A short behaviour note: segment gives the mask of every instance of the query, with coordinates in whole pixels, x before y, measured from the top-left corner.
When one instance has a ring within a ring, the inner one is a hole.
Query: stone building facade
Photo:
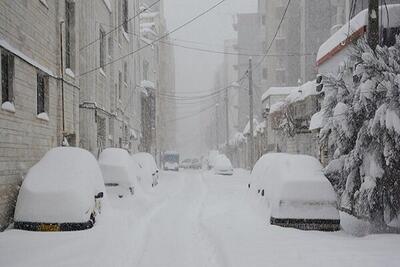
[[[104,0],[100,1],[81,1],[81,6],[79,10],[80,24],[79,38],[80,66],[81,71],[79,77],[81,89],[80,98],[80,146],[90,151],[96,156],[106,147],[121,147],[133,152],[138,150],[138,140],[140,129],[140,108],[139,63],[140,65],[139,54],[133,52],[139,48],[140,43],[138,39],[139,27],[139,4],[137,0],[132,1],[124,0]]]
[[[79,87],[77,79],[72,75],[71,68],[79,73],[79,59],[77,47],[79,40],[78,30],[79,18],[74,11],[78,10],[80,2],[68,1],[56,1],[34,0],[30,1],[16,0],[5,0],[0,2],[0,62],[1,76],[0,141],[0,230],[6,227],[11,218],[19,186],[28,169],[36,163],[50,149],[61,144],[65,138],[71,145],[79,144]],[[69,47],[66,47],[65,39],[69,39]]]

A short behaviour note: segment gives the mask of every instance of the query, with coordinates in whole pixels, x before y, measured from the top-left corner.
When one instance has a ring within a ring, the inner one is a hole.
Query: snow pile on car
[[[139,164],[141,177],[141,184],[144,186],[148,188],[157,183],[157,176],[158,168],[154,159],[152,155],[148,153],[140,152],[142,153],[137,153],[132,155],[133,160],[135,161]]]
[[[18,197],[15,211],[14,220],[24,222],[37,222],[60,223],[71,222],[71,223],[88,221],[94,208],[94,197],[100,192],[105,192],[101,171],[96,160],[90,152],[79,148],[67,147],[60,147],[49,150],[39,162],[30,169],[23,181]],[[102,204],[103,208],[108,206],[106,198],[102,198]]]
[[[101,153],[99,157],[99,162],[102,173],[103,173],[104,181],[107,184],[117,184],[123,187],[129,188],[134,187],[137,183],[139,172],[135,167],[135,165],[132,159],[127,151],[123,149],[117,148],[108,148]]]
[[[328,219],[338,218],[338,212],[336,206],[336,196],[330,183],[322,173],[322,166],[315,158],[305,155],[294,155],[282,153],[270,153],[264,155],[255,165],[251,175],[251,189],[264,194],[270,205],[273,216],[281,218],[305,218]]]

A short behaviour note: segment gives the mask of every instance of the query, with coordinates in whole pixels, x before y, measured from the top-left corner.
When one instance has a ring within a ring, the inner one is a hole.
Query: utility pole
[[[254,128],[253,121],[253,89],[252,70],[252,59],[250,56],[249,61],[249,68],[248,72],[249,80],[249,105],[250,111],[249,109],[250,137],[250,149],[249,151],[250,155],[250,159],[249,166],[251,170],[253,168],[254,160],[254,137],[253,132],[254,134],[253,126]]]
[[[368,11],[368,25],[367,38],[369,46],[375,51],[376,47],[379,43],[379,0],[369,0]]]
[[[226,148],[228,148],[229,144],[229,111],[228,100],[229,102],[228,95],[228,86],[225,90],[225,111],[226,133]]]

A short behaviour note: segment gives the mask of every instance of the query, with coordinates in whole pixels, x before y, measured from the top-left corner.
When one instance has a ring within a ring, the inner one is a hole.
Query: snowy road
[[[207,266],[212,267],[287,266],[396,266],[400,261],[400,237],[396,235],[373,235],[361,238],[352,237],[342,232],[330,233],[297,231],[268,225],[262,200],[250,195],[246,187],[249,175],[244,171],[237,170],[234,176],[216,176],[209,172],[187,171],[162,173],[159,186],[153,191],[138,195],[133,199],[119,200],[112,203],[116,211],[101,221],[92,229],[88,231],[68,233],[39,233],[11,230],[0,233],[0,266],[150,266],[154,267]]]

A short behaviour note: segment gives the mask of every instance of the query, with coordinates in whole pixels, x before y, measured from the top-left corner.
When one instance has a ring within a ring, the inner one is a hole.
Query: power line
[[[145,8],[136,14],[132,17],[127,20],[127,21],[122,23],[118,25],[108,32],[103,35],[106,36],[111,33],[115,31],[126,23],[127,23],[134,19],[138,16],[150,9],[161,1],[162,0],[156,0],[154,3],[149,6],[150,7]],[[92,45],[101,39],[99,38],[96,39],[83,46],[79,49],[81,51],[86,48]]]
[[[221,0],[209,8],[198,15],[172,30],[166,33],[152,42],[129,53],[114,60],[107,63],[103,64],[103,66],[100,66],[85,72],[79,75],[79,77],[88,74],[101,68],[114,63],[120,60],[138,52],[147,47],[152,45],[157,42],[173,33],[181,29],[190,24],[199,18],[206,14],[220,5],[227,0]]]

